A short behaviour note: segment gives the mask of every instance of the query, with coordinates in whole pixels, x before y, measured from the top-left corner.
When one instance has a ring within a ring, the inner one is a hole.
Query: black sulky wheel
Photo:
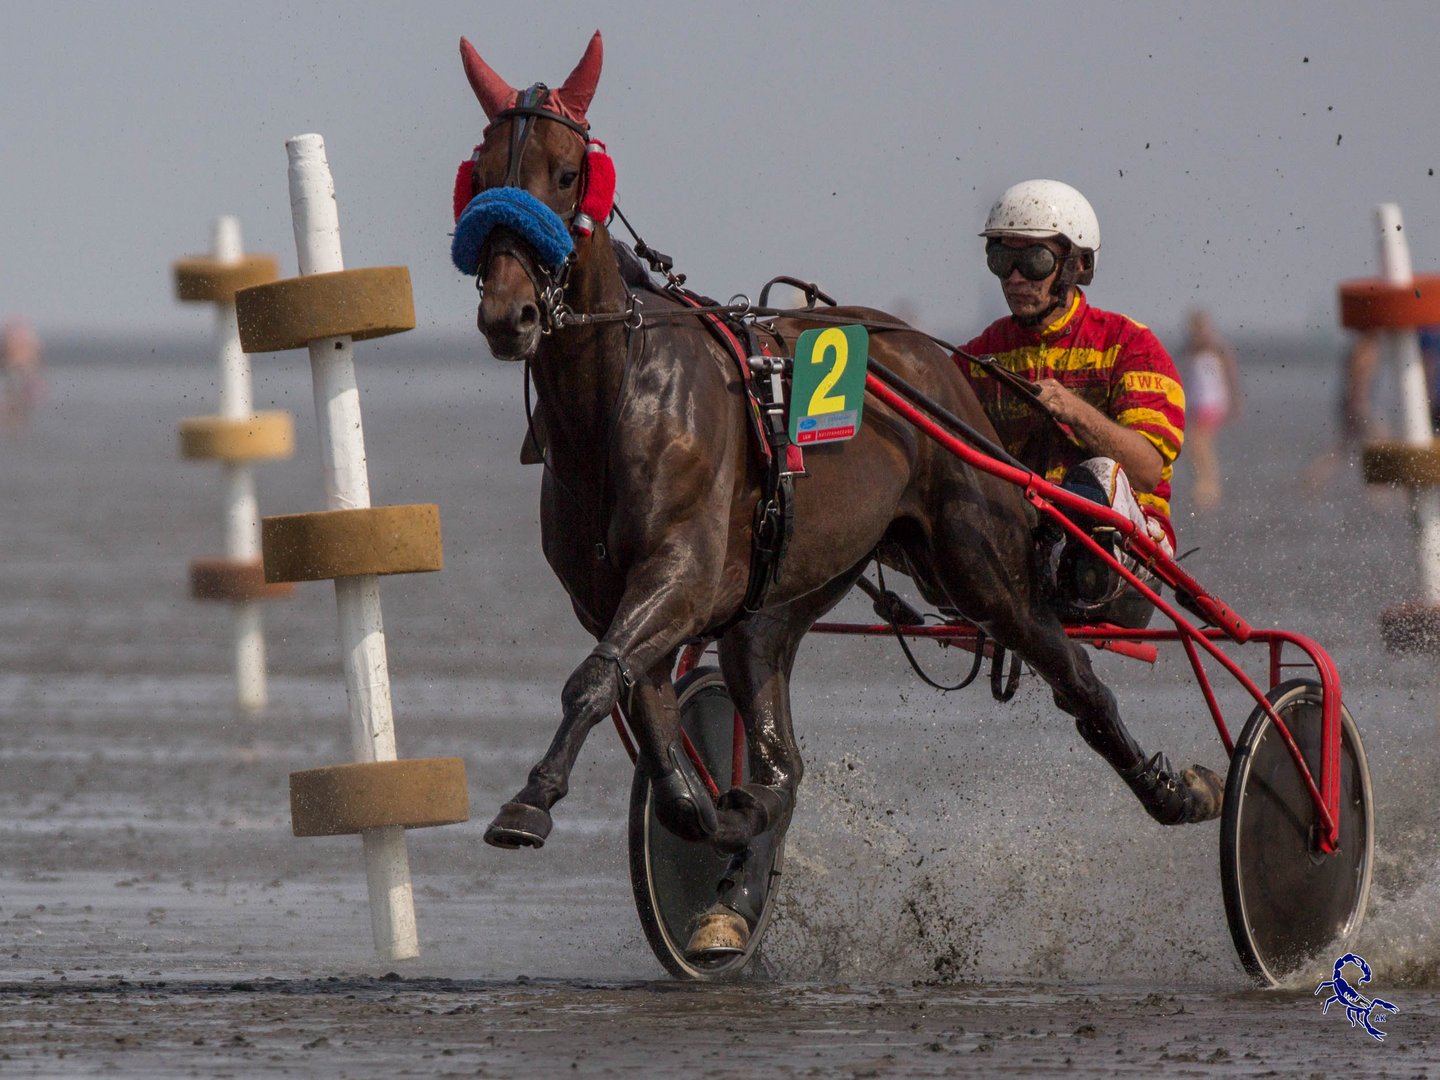
[[[1236,949],[1246,970],[1262,985],[1279,985],[1321,955],[1331,958],[1343,951],[1343,942],[1360,925],[1366,910],[1373,863],[1374,827],[1372,787],[1364,750],[1352,717],[1342,705],[1340,849],[1330,856],[1320,853],[1314,842],[1316,817],[1309,793],[1284,742],[1270,718],[1257,705],[1235,747],[1228,775],[1221,827],[1221,874],[1227,918]],[[1321,688],[1314,680],[1298,679],[1281,683],[1266,697],[1291,732],[1318,784],[1322,737]]]
[[[733,979],[741,975],[755,957],[773,912],[773,886],[781,868],[783,843],[775,847],[758,924],[753,928],[745,951],[719,961],[699,963],[688,960],[684,951],[695,919],[715,902],[716,886],[725,873],[730,858],[707,845],[679,839],[658,822],[653,809],[650,781],[638,767],[632,785],[629,812],[629,856],[631,883],[641,924],[655,956],[670,974],[680,979],[707,981]],[[733,703],[720,672],[712,667],[694,669],[675,683],[683,731],[687,733],[711,776],[723,792],[731,780],[735,731]]]

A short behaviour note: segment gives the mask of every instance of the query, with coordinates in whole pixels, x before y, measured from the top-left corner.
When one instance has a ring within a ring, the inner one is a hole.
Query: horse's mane
[[[610,238],[616,257],[620,274],[627,286],[653,292],[659,292],[659,287],[652,278],[649,270],[630,245],[615,237]]]

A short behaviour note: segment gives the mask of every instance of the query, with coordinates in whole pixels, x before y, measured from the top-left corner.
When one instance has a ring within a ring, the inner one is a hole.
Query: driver
[[[997,321],[964,347],[957,359],[1007,450],[1036,473],[1123,513],[1173,556],[1175,539],[1169,511],[1171,473],[1183,441],[1185,398],[1174,361],[1150,330],[1127,317],[1092,307],[1080,287],[1092,281],[1100,238],[1097,216],[1084,196],[1067,184],[1044,179],[1021,182],[1005,191],[991,209],[983,231],[988,268],[999,278],[1011,315]],[[1038,547],[1042,582],[1061,617],[1143,627],[1153,610],[1149,602],[1079,544],[1065,545],[1063,533],[1046,537],[1043,530]],[[1220,815],[1225,788],[1220,776],[1200,765],[1175,773],[1161,753],[1146,760],[1136,747],[1137,762],[1119,773],[1162,824],[1205,821]],[[1186,792],[1177,812],[1157,811],[1151,797],[1162,786]],[[1012,384],[1016,375],[1032,384],[1033,396],[991,374],[997,366]]]
[[[1169,506],[1173,465],[1183,442],[1185,401],[1180,378],[1171,358],[1151,330],[1127,317],[1091,307],[1081,286],[1092,282],[1100,239],[1098,220],[1089,202],[1075,188],[1052,179],[1026,180],[1007,189],[991,208],[983,231],[988,269],[997,276],[1012,315],[998,320],[962,348],[971,357],[992,357],[998,366],[1036,385],[1035,400],[998,380],[983,364],[956,357],[1007,450],[1035,473],[1124,513],[1172,556],[1176,547]],[[1068,552],[1057,525],[1040,546],[1042,580],[1062,618],[1143,626],[1154,609],[1112,570],[1074,544]]]

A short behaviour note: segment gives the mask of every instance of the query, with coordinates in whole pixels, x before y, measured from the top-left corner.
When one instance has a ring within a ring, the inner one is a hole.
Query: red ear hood
[[[550,103],[560,112],[583,126],[589,126],[585,116],[595,92],[603,61],[603,47],[601,35],[598,29],[592,36],[584,54],[561,88],[552,94]]]
[[[586,114],[596,88],[603,61],[602,34],[597,30],[592,37],[581,59],[562,86],[551,94],[546,104],[550,108],[582,126],[588,126]],[[483,60],[470,42],[462,36],[460,43],[460,52],[467,77],[488,119],[493,120],[498,113],[514,106],[519,100],[520,92],[505,81]]]
[[[519,93],[490,68],[467,39],[462,36],[460,40],[460,52],[467,77],[488,119],[493,119],[496,114],[514,105]]]

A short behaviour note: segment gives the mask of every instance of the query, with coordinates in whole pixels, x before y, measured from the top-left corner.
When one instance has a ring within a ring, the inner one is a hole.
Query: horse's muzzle
[[[495,245],[483,265],[483,288],[477,316],[477,324],[495,357],[501,360],[521,360],[532,354],[538,345],[543,329],[538,292],[534,276],[520,254],[511,247]]]
[[[514,312],[507,312],[500,318],[488,317],[482,301],[477,318],[478,328],[485,337],[491,353],[499,361],[519,361],[525,359],[535,351],[541,335],[538,306],[533,304],[519,306]]]

